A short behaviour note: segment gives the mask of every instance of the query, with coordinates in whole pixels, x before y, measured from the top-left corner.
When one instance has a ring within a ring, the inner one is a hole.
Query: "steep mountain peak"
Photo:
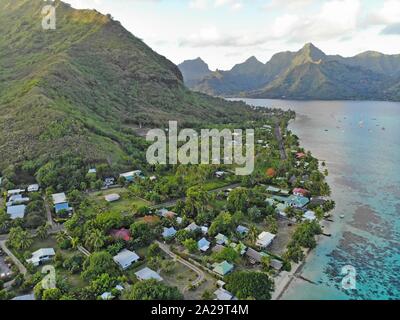
[[[200,57],[193,59],[188,59],[183,61],[182,64],[187,63],[199,64],[203,65],[207,65],[208,68],[208,66],[204,60]]]
[[[326,56],[324,52],[319,49],[311,43],[307,43],[298,53],[298,54],[301,58],[299,62],[302,63],[310,62],[317,63],[324,59]]]
[[[178,66],[183,76],[185,83],[188,87],[192,87],[200,80],[208,76],[212,73],[207,63],[205,63],[199,56],[198,58],[191,60],[186,60],[183,62]]]
[[[261,62],[254,56],[253,56],[249,58],[244,62],[236,65],[231,69],[232,72],[241,73],[245,73],[256,72],[266,66]]]
[[[254,56],[252,56],[246,60],[245,63],[262,63]]]

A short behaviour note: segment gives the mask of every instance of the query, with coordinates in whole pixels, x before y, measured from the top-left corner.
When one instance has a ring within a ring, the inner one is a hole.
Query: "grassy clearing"
[[[118,212],[127,213],[131,212],[134,207],[149,206],[152,204],[144,199],[139,198],[130,196],[128,190],[125,188],[116,188],[114,189],[110,189],[92,193],[89,196],[98,206],[104,210],[116,211]],[[121,195],[121,199],[112,203],[107,203],[104,198],[105,196],[111,194],[115,194],[113,193]]]

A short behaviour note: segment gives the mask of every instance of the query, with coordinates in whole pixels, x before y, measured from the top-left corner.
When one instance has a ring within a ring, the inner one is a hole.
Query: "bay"
[[[325,232],[331,233],[332,237],[321,237],[317,248],[310,253],[301,275],[317,284],[312,284],[296,277],[281,299],[358,299],[383,300],[400,299],[400,103],[365,101],[296,101],[257,99],[240,99],[251,105],[266,107],[275,107],[296,110],[297,117],[290,125],[290,129],[299,136],[302,146],[309,150],[318,158],[325,161],[329,170],[328,182],[332,189],[332,196],[337,205],[333,215],[333,221],[325,225]],[[341,272],[344,266],[353,266],[356,271],[356,288],[349,290],[343,289],[342,282],[344,276]]]

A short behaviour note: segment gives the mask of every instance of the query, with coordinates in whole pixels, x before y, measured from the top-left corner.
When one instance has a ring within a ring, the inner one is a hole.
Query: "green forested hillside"
[[[0,0],[0,169],[5,177],[19,174],[28,176],[39,172],[43,178],[49,172],[62,172],[73,180],[72,171],[86,170],[83,165],[104,162],[115,167],[129,166],[143,156],[144,140],[135,135],[135,129],[142,126],[148,127],[163,126],[169,120],[179,120],[181,125],[198,124],[202,122],[230,122],[253,114],[244,104],[229,102],[190,92],[183,84],[182,75],[175,65],[155,52],[143,42],[124,29],[120,23],[95,11],[85,10],[76,10],[61,2],[57,2],[57,30],[43,30],[41,24],[41,12],[44,2],[40,0]],[[47,177],[54,184],[58,175]]]
[[[318,63],[308,62],[295,67],[261,90],[248,94],[254,97],[267,97],[297,99],[326,99],[329,97],[339,99],[372,99],[381,95],[383,88],[382,77],[371,71],[366,71],[356,67],[352,67],[332,61]]]

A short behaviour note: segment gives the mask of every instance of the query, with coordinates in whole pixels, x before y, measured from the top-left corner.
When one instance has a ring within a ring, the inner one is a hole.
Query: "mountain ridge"
[[[194,84],[187,85],[193,90],[217,96],[232,97],[269,98],[316,99],[330,100],[339,99],[362,99],[399,100],[395,89],[400,73],[400,55],[387,55],[374,51],[367,51],[351,57],[343,57],[339,55],[327,55],[311,43],[307,43],[301,49],[296,52],[287,51],[274,54],[270,60],[264,64],[260,62],[254,72],[248,63],[249,59],[242,63],[235,65],[231,70],[215,72]],[[294,74],[308,83],[300,83],[293,78]],[[310,63],[317,67],[309,67]],[[235,70],[241,69],[240,74]],[[347,87],[342,86],[345,82]]]

